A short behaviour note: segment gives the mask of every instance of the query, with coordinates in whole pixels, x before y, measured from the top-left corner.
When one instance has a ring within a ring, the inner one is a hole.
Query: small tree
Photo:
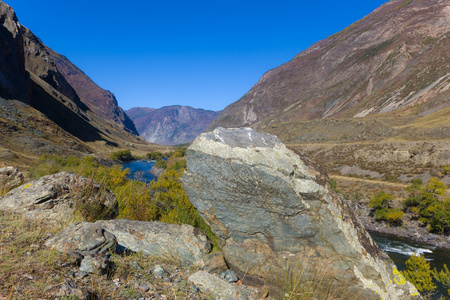
[[[391,225],[401,225],[404,214],[402,210],[398,208],[392,208],[391,203],[394,197],[392,195],[388,194],[382,191],[376,194],[369,202],[369,207],[373,207],[373,212],[375,219],[388,222]]]
[[[402,271],[402,273],[408,281],[409,281],[416,287],[419,292],[430,293],[438,287],[433,283],[432,277],[432,273],[429,262],[422,256],[420,255],[417,256],[413,254],[405,263],[407,268],[406,270]]]

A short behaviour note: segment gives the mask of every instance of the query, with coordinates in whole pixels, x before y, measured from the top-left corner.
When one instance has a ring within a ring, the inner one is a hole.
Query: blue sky
[[[265,72],[288,61],[312,44],[343,29],[371,12],[387,1],[383,0],[316,1],[268,0],[211,0],[207,1],[149,0],[108,1],[102,0],[4,0],[15,10],[21,24],[27,27],[47,45],[67,57],[103,88],[113,92],[124,110],[137,106],[157,108],[176,104],[214,110],[221,110],[245,94]]]

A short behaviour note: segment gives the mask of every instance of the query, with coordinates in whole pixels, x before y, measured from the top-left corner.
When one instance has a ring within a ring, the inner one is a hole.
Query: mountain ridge
[[[219,126],[228,127],[250,126],[267,131],[278,124],[295,124],[300,121],[308,121],[332,118],[356,118],[385,113],[410,113],[415,116],[443,106],[447,105],[450,85],[450,58],[449,54],[450,26],[450,7],[446,1],[416,0],[393,0],[383,5],[367,16],[351,25],[344,30],[314,44],[298,54],[290,61],[265,73],[257,83],[242,98],[226,107],[223,112],[210,126],[209,130]],[[280,134],[276,129],[270,133]]]
[[[136,107],[125,111],[135,123],[137,129],[141,137],[144,137],[147,141],[163,145],[174,145],[192,142],[197,136],[205,130],[214,119],[218,116],[218,112],[202,109],[197,109],[189,106],[173,105],[159,108],[159,109]]]

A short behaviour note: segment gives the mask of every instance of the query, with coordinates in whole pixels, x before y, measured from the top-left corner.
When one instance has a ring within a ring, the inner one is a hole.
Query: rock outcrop
[[[419,297],[416,288],[404,279],[388,256],[380,250],[350,209],[344,198],[333,192],[327,176],[314,163],[286,148],[276,136],[258,133],[249,128],[233,129],[219,128],[210,133],[201,134],[187,150],[187,170],[183,177],[183,186],[190,200],[219,238],[223,254],[227,263],[245,283],[259,285],[266,284],[273,287],[284,285],[283,278],[296,278],[300,286],[316,286],[316,292],[322,295],[346,295],[350,298],[358,295],[359,299],[406,299]]]
[[[134,252],[141,252],[146,255],[165,256],[180,258],[183,263],[188,264],[194,264],[201,261],[204,255],[208,254],[211,250],[211,244],[207,236],[195,228],[189,225],[183,225],[169,224],[158,222],[150,222],[134,221],[123,219],[115,220],[102,220],[95,223],[114,235],[117,239],[119,248],[123,250],[130,250]]]
[[[77,203],[98,197],[98,200],[104,202],[98,204],[103,206],[103,212],[111,218],[117,216],[118,212],[118,204],[115,195],[110,191],[98,184],[78,175],[67,172],[62,172],[52,175],[48,175],[30,182],[12,190],[0,198],[0,210],[6,210],[23,213],[25,217],[42,219],[57,220],[70,218],[75,208]],[[83,194],[84,189],[89,191]],[[83,200],[82,197],[88,197]]]

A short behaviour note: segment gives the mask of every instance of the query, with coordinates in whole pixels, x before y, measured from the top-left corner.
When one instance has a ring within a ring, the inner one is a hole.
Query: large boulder
[[[360,299],[397,299],[408,299],[419,297],[416,288],[404,279],[388,256],[382,252],[355,216],[343,197],[333,192],[327,176],[321,169],[305,158],[286,148],[276,136],[256,132],[249,128],[233,129],[218,128],[213,132],[201,134],[187,150],[187,170],[183,177],[183,186],[190,200],[219,238],[220,245],[227,263],[245,283],[256,285],[267,284],[275,290],[280,286],[295,282],[301,287],[315,287],[315,293],[323,296],[332,293]]]
[[[184,264],[190,265],[202,262],[205,255],[211,251],[211,244],[207,236],[197,229],[189,225],[183,225],[169,224],[158,222],[153,222],[133,221],[125,219],[118,219],[114,220],[102,220],[94,223],[116,236],[118,243],[119,249],[132,251],[154,256],[166,256],[177,259]]]
[[[7,210],[22,213],[29,218],[34,218],[54,220],[60,220],[69,218],[77,207],[77,205],[86,201],[97,201],[95,204],[102,207],[97,211],[109,219],[118,215],[118,205],[116,197],[111,191],[87,178],[68,172],[62,172],[56,174],[45,176],[18,187],[12,190],[0,198],[0,210]]]

